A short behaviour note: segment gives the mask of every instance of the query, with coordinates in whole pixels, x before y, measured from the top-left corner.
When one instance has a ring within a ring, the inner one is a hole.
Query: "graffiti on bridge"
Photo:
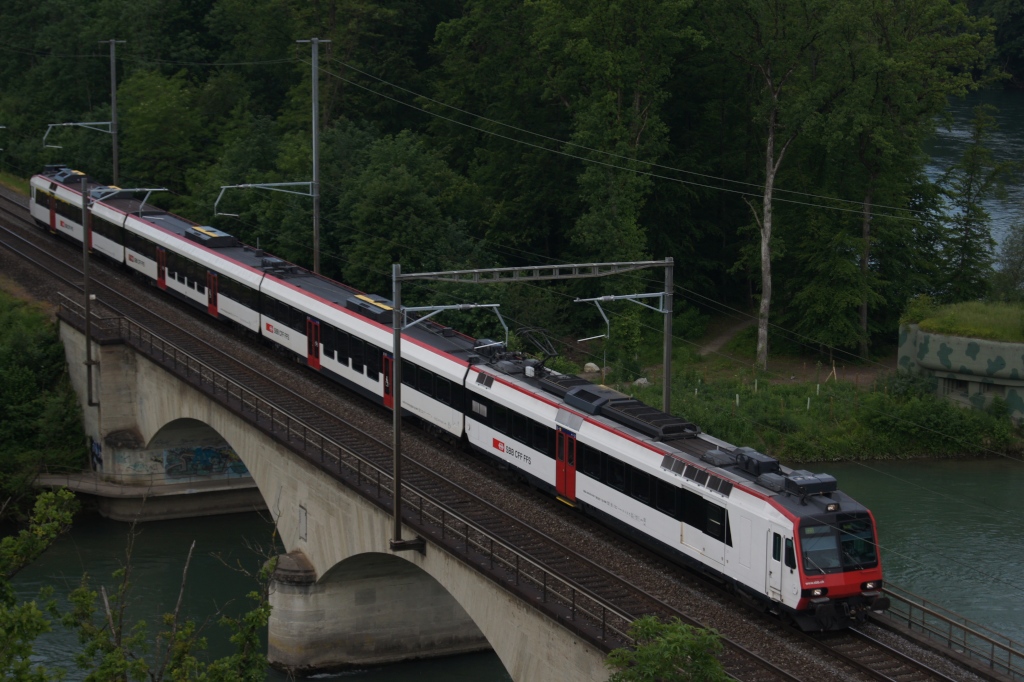
[[[164,451],[163,461],[165,474],[169,477],[200,476],[243,476],[249,474],[246,466],[232,449],[226,446],[209,447],[203,446],[173,448]]]

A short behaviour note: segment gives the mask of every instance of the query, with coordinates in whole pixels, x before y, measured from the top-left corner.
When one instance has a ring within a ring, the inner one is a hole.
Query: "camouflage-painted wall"
[[[922,330],[916,325],[901,325],[899,332],[899,355],[898,364],[900,371],[922,374],[934,378],[937,394],[959,403],[982,409],[998,396],[1005,400],[1015,421],[1024,420],[1024,344],[1000,342],[930,333]]]

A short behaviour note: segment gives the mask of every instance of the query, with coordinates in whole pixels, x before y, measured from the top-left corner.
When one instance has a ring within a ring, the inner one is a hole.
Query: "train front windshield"
[[[807,519],[801,527],[800,536],[804,571],[806,575],[815,575],[870,568],[878,565],[877,547],[870,517],[866,515],[840,515],[830,519]]]

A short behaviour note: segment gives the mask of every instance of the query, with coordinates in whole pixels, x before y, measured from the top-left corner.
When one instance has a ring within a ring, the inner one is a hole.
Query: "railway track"
[[[955,679],[924,664],[855,628],[848,631],[809,636],[822,650],[842,660],[848,665],[883,682],[957,682]]]
[[[702,624],[630,584],[589,559],[567,549],[562,543],[506,514],[468,490],[411,460],[403,468],[404,485],[420,499],[419,524],[423,524],[422,501],[427,500],[451,515],[447,523],[424,524],[425,535],[457,552],[461,540],[464,559],[473,564],[489,563],[492,572],[497,557],[499,581],[521,585],[528,599],[540,584],[540,599],[568,621],[581,621],[576,628],[604,647],[625,644],[620,628],[613,637],[606,622],[596,623],[595,613],[582,614],[576,605],[577,596],[611,605],[613,610],[631,619],[648,614],[677,618],[700,628]],[[188,349],[188,355],[203,365],[214,367],[231,380],[263,396],[271,396],[276,409],[313,428],[369,464],[367,472],[357,471],[354,480],[335,471],[330,472],[351,486],[389,506],[382,498],[380,477],[372,474],[391,469],[391,446],[344,421],[252,367],[237,362],[229,354],[201,340],[139,301],[135,292],[122,292],[117,286],[93,279],[98,302],[112,313],[150,329],[169,345]],[[37,232],[31,220],[25,218],[27,203],[0,191],[0,217],[6,223],[13,223],[22,229],[5,227],[0,232],[1,245],[74,289],[81,289],[82,273],[73,263],[75,246],[66,242],[56,249],[50,238]],[[801,679],[725,637],[726,651],[721,660],[735,679],[751,682]],[[548,574],[576,587],[569,604],[564,591],[548,590]],[[517,560],[513,571],[510,555],[494,550],[494,540],[533,561],[523,566]],[[416,519],[415,507],[408,515]]]

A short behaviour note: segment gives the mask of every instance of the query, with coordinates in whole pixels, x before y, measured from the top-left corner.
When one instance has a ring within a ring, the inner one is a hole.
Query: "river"
[[[951,100],[948,120],[939,126],[934,137],[926,146],[926,151],[932,161],[926,166],[926,175],[934,181],[948,168],[959,159],[970,141],[971,127],[975,107],[985,104],[996,107],[997,111],[992,113],[999,127],[992,132],[988,145],[997,161],[1020,162],[1024,159],[1024,109],[1024,92],[998,88],[972,93],[964,99]],[[1009,180],[1006,185],[1007,195],[1005,200],[991,198],[982,203],[991,216],[992,233],[997,242],[1001,243],[1011,225],[1024,219],[1024,184],[1019,176]]]

